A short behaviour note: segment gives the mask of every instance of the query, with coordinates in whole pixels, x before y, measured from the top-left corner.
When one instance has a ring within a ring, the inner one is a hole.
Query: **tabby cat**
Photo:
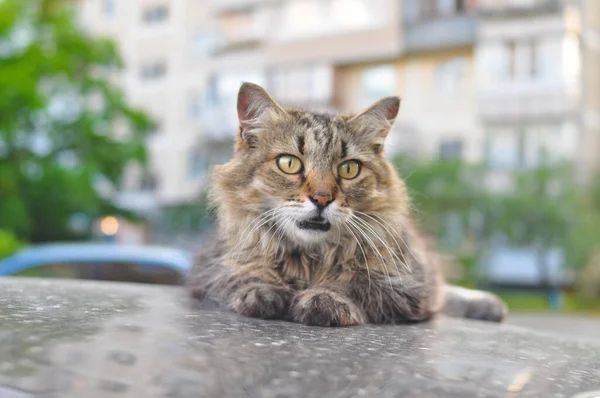
[[[456,316],[501,322],[506,313],[506,306],[492,294],[445,285],[437,256],[420,236],[410,216],[410,205],[405,185],[383,155],[384,141],[399,111],[400,101],[397,97],[383,98],[358,115],[330,115],[294,109],[284,109],[260,86],[245,82],[239,90],[237,108],[240,125],[233,159],[215,169],[212,199],[217,208],[218,228],[213,242],[197,257],[188,284],[196,298],[208,297],[245,316],[269,319],[284,319],[308,325],[339,326],[424,321],[441,312]]]

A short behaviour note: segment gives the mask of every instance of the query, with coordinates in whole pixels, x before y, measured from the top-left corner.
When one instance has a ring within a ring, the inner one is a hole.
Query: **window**
[[[379,26],[386,22],[388,4],[387,0],[312,0],[308,1],[291,1],[283,2],[281,16],[281,22],[278,35],[281,39],[294,39],[302,37],[313,37],[348,31],[359,30]]]
[[[167,5],[158,5],[150,8],[146,8],[143,13],[143,21],[148,24],[152,24],[162,22],[168,19],[169,11]]]
[[[516,41],[511,41],[503,43],[496,43],[483,45],[478,53],[478,62],[485,73],[487,79],[493,82],[504,81],[526,81],[547,79],[552,76],[557,77],[560,64],[558,60],[560,51],[556,46],[557,42],[554,38],[540,40],[535,38]]]
[[[189,117],[193,120],[199,119],[201,117],[203,110],[204,103],[204,99],[202,95],[198,94],[194,94],[190,97],[189,116]]]
[[[163,77],[166,73],[166,65],[164,61],[157,61],[150,63],[146,64],[141,67],[140,74],[142,80],[157,80]]]
[[[522,148],[520,135],[516,129],[501,128],[490,131],[487,144],[487,159],[490,166],[494,169],[513,169],[521,166],[522,162]]]
[[[209,107],[218,105],[220,98],[218,79],[214,74],[208,78],[206,85],[204,99],[205,97],[205,107]]]
[[[205,175],[208,168],[207,162],[204,156],[200,153],[201,152],[197,150],[192,152],[189,159],[188,170],[188,175],[190,179],[197,179]]]
[[[396,68],[392,65],[385,65],[366,69],[362,74],[361,79],[360,101],[363,106],[367,106],[383,97],[396,94],[397,88],[397,81],[396,83],[397,73]]]
[[[404,15],[405,21],[409,22],[413,22],[418,20],[419,18],[419,0],[405,0],[404,3]]]
[[[331,98],[332,92],[332,68],[328,65],[306,65],[295,67],[286,67],[279,69],[273,70],[269,77],[269,87],[273,93],[273,95],[283,101],[295,102],[296,104],[310,102],[327,102]]]
[[[202,58],[206,57],[211,54],[214,50],[217,44],[218,39],[217,34],[214,30],[206,30],[204,29],[199,31],[194,35],[193,39],[192,48],[193,54],[197,57]]]
[[[451,140],[443,140],[440,144],[439,152],[440,159],[445,160],[459,160],[462,158],[463,146],[463,142],[458,139],[453,139]]]
[[[420,15],[421,19],[425,19],[434,18],[437,14],[437,1],[439,0],[421,0],[420,2],[421,6],[420,11]]]
[[[141,191],[146,191],[151,192],[157,189],[157,181],[156,177],[146,170],[147,171],[144,171],[142,176],[139,182],[139,186]]]
[[[472,5],[464,0],[405,0],[404,5],[404,9],[405,19],[410,22],[420,20],[418,19],[425,20],[464,13],[468,8],[472,8]]]
[[[464,83],[467,76],[468,60],[463,57],[454,57],[439,64],[436,71],[436,86],[437,92],[440,97],[449,99],[454,97],[459,94],[461,87]]]
[[[102,7],[103,13],[106,17],[111,18],[115,16],[116,9],[116,5],[115,0],[103,0],[102,5]]]
[[[517,43],[510,43],[512,65],[511,70],[511,78],[519,80],[527,80],[536,77],[536,42],[533,40],[529,40]]]

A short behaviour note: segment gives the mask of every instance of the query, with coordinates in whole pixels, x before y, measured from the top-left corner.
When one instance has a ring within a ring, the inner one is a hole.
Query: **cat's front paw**
[[[299,293],[295,296],[290,309],[290,316],[292,321],[307,325],[322,326],[349,326],[363,324],[365,323],[365,317],[361,308],[354,303],[351,299],[343,295],[333,292],[321,289],[309,289]]]
[[[230,298],[230,307],[233,311],[245,316],[266,319],[283,319],[287,312],[293,295],[291,290],[284,287],[271,285],[264,283],[253,283],[236,290]]]

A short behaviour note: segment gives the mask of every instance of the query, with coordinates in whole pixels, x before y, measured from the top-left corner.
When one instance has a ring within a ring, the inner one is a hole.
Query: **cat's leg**
[[[191,273],[188,279],[187,284],[193,296],[198,299],[209,298],[221,304],[242,315],[267,319],[283,319],[287,313],[294,291],[283,283],[280,276],[273,268],[257,262],[250,263],[233,267],[225,265],[226,260],[219,253],[201,252],[196,259]]]
[[[351,280],[344,282],[335,282],[331,284],[310,288],[298,293],[294,298],[291,305],[289,318],[293,321],[309,325],[328,326],[347,326],[368,323],[382,324],[387,323],[401,323],[421,321],[431,318],[441,307],[440,292],[438,287],[433,283],[425,286],[420,283],[408,282],[407,278],[391,277],[372,271],[368,272],[360,270]]]
[[[410,275],[402,277],[389,277],[371,272],[370,278],[358,277],[352,287],[352,295],[363,307],[369,323],[380,324],[398,324],[424,321],[433,317],[439,310],[441,303],[439,288],[433,283],[425,284],[411,280]]]
[[[283,319],[287,313],[292,299],[294,291],[283,284],[278,274],[271,268],[249,264],[231,273],[226,278],[226,282],[224,290],[228,307],[235,312],[250,317],[255,317],[265,319]]]
[[[288,319],[295,322],[307,325],[322,326],[348,326],[364,324],[366,319],[363,309],[352,300],[346,292],[349,288],[341,286],[330,287],[313,287],[300,292],[295,296],[291,304]]]
[[[444,288],[445,302],[443,310],[443,314],[453,317],[458,317],[499,322],[503,321],[508,312],[505,303],[494,294],[482,291],[468,289],[456,286],[446,285]]]

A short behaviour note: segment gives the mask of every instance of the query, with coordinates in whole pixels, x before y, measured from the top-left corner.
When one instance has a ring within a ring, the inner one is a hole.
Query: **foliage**
[[[455,216],[460,222],[463,228],[463,232],[468,235],[473,224],[474,210],[481,209],[485,199],[485,192],[480,189],[483,182],[483,168],[458,161],[441,160],[437,161],[428,161],[412,159],[399,154],[393,161],[404,178],[414,206],[413,211],[418,217],[422,227],[430,234],[443,241],[452,232],[448,230],[447,220],[449,215]]]
[[[129,161],[145,162],[143,134],[152,128],[152,122],[145,114],[129,105],[122,92],[110,82],[122,66],[116,46],[109,40],[90,37],[77,26],[72,11],[60,0],[39,0],[35,1],[3,0],[0,4],[0,116],[0,227],[14,231],[17,235],[31,241],[40,241],[76,238],[75,233],[69,229],[69,219],[73,214],[82,212],[93,217],[102,214],[112,207],[109,200],[111,194],[119,184],[124,167]],[[102,192],[97,188],[101,185],[105,188]]]
[[[484,167],[459,162],[437,161],[416,161],[400,156],[393,160],[404,177],[416,208],[414,212],[426,232],[437,238],[438,243],[453,254],[464,265],[467,278],[463,283],[469,283],[468,275],[473,275],[473,268],[483,247],[494,239],[499,238],[514,246],[536,248],[540,254],[538,266],[543,276],[546,269],[542,254],[549,248],[558,248],[564,251],[567,266],[578,269],[588,266],[593,255],[600,252],[600,176],[592,185],[577,185],[572,167],[565,163],[541,163],[536,168],[505,171],[509,184],[505,189],[493,190],[488,188],[486,177],[494,173]],[[448,228],[449,215],[461,221],[459,228]],[[447,238],[452,232],[456,235],[452,240]]]
[[[210,208],[207,196],[205,194],[200,196],[197,200],[190,203],[182,204],[174,206],[166,206],[162,208],[160,223],[160,229],[165,232],[172,233],[187,233],[191,234],[200,232],[209,227],[213,220],[213,215]]]
[[[23,243],[18,240],[15,235],[8,231],[0,229],[0,260],[9,256],[13,254],[19,250]]]

